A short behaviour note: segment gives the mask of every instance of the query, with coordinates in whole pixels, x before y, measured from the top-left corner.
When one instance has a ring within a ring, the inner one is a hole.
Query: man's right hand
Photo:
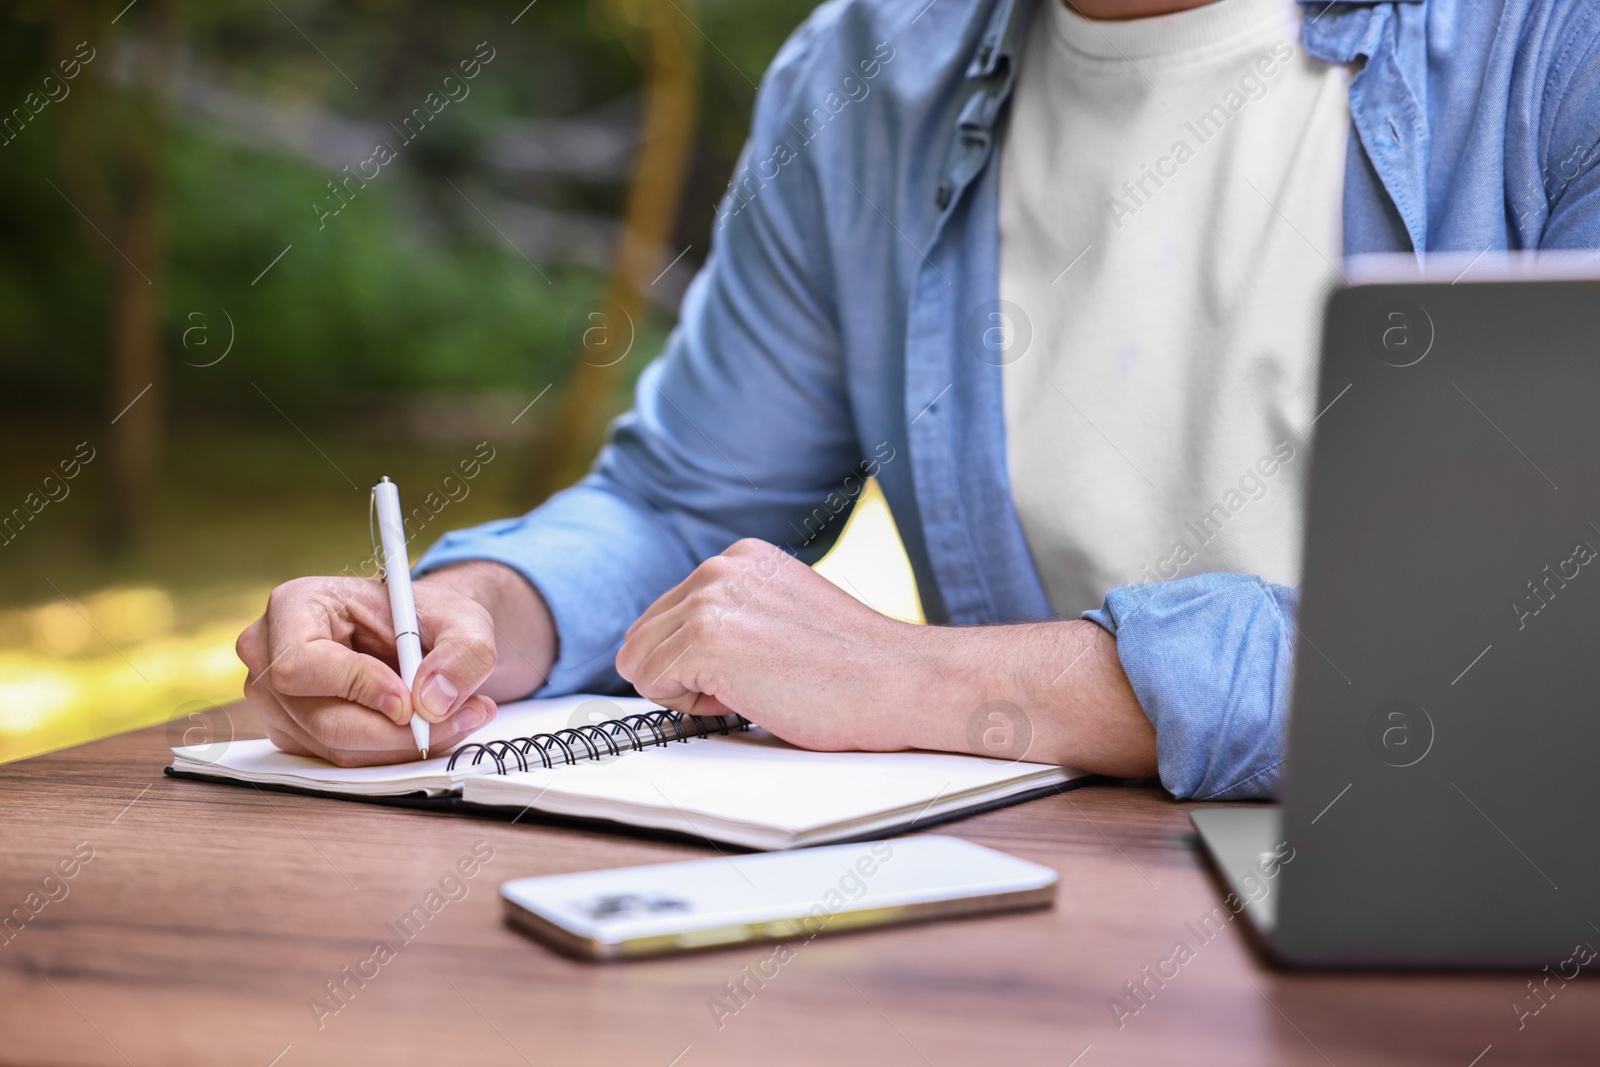
[[[377,580],[347,577],[307,577],[286,583],[273,590],[265,613],[240,635],[235,649],[249,671],[244,694],[261,716],[271,741],[286,752],[322,757],[340,767],[401,762],[419,758],[408,723],[415,713],[432,723],[431,752],[445,754],[496,716],[496,699],[515,699],[535,689],[554,658],[554,629],[541,598],[519,574],[498,564],[474,561],[428,574],[413,584],[424,657],[409,691],[397,673],[394,634],[386,587]],[[521,631],[513,646],[502,637],[508,622]]]

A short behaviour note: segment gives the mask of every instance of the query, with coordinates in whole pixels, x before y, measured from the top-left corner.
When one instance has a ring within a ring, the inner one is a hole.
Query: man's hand
[[[617,671],[648,699],[687,714],[708,716],[741,713],[790,743],[821,750],[890,750],[910,747],[890,713],[905,706],[899,698],[911,696],[902,666],[916,655],[907,646],[918,628],[879,615],[782,550],[759,540],[746,539],[699,566],[685,581],[662,596],[630,628],[617,658]]]
[[[249,671],[244,695],[260,714],[273,743],[287,752],[318,756],[340,766],[401,762],[419,758],[408,724],[415,713],[432,723],[432,753],[445,754],[495,717],[496,699],[516,698],[534,689],[554,658],[554,630],[538,594],[516,573],[495,563],[469,563],[437,571],[413,583],[424,656],[410,691],[397,674],[394,633],[386,589],[380,581],[347,577],[303,578],[280,585],[271,595],[265,614],[240,635],[235,649]],[[515,648],[499,648],[508,624],[518,627],[523,643]]]
[[[656,601],[630,629],[617,659],[617,669],[643,696],[688,715],[742,714],[784,740],[806,748],[829,750],[933,749],[1060,764],[1122,777],[1155,776],[1154,732],[1120,667],[1114,639],[1094,623],[1078,620],[986,627],[921,627],[888,619],[853,598],[780,549],[757,540],[744,540],[697,568],[689,578]],[[1022,736],[1021,748],[993,749],[993,738]],[[1007,729],[995,731],[997,713]]]

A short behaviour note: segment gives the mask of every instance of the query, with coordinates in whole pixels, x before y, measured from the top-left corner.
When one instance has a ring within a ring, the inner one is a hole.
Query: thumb
[[[496,664],[496,644],[493,626],[487,611],[472,601],[462,599],[454,601],[445,611],[419,619],[422,641],[429,650],[418,668],[413,687],[417,711],[426,721],[439,722],[449,717],[485,682]]]

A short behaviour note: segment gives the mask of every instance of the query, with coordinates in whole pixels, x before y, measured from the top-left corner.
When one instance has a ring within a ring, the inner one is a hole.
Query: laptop
[[[1600,260],[1470,267],[1367,265],[1327,302],[1311,473],[1287,758],[1280,806],[1238,805],[1195,810],[1190,817],[1229,895],[1226,906],[1245,916],[1272,957],[1283,964],[1308,967],[1523,967],[1536,969],[1594,955],[1600,924],[1600,279]]]

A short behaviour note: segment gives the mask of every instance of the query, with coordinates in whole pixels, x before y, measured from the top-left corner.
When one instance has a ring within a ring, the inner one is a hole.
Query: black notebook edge
[[[466,801],[459,795],[430,796],[422,791],[397,795],[373,796],[279,784],[258,783],[228,776],[177,770],[169,764],[164,770],[167,777],[296,795],[373,804],[388,807],[455,814],[512,822],[523,821],[563,828],[612,831],[646,838],[721,848],[731,847],[750,852],[765,851],[700,835],[594,817],[580,817],[542,811],[529,807],[515,809],[509,806],[480,804]],[[1107,780],[1104,776],[1090,774],[931,816],[921,817],[854,836],[817,843],[814,847],[870,841],[909,833]]]

